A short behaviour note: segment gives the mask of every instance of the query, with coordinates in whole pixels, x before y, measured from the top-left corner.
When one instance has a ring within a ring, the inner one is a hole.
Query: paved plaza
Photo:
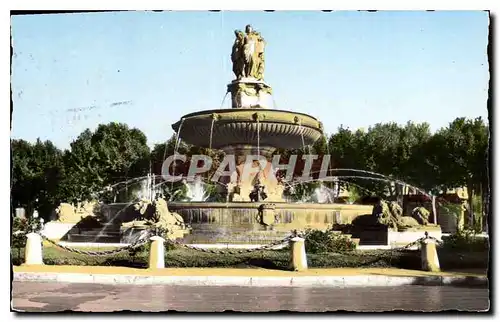
[[[489,292],[487,288],[481,288],[441,286],[419,286],[344,288],[273,287],[203,286],[174,286],[158,285],[148,286],[124,285],[78,284],[38,282],[13,282],[13,309],[28,312],[51,312],[68,310],[79,311],[104,312],[127,310],[138,311],[162,311],[173,310],[187,312],[221,312],[227,310],[251,312],[263,312],[284,310],[306,312],[319,312],[340,310],[373,312],[399,310],[410,311],[438,311],[442,310],[483,311],[489,309]]]

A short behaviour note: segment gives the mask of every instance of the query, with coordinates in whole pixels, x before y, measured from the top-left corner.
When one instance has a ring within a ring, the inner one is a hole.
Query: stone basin
[[[330,228],[335,224],[344,224],[351,223],[354,218],[363,215],[371,214],[373,206],[366,205],[332,204],[271,202],[168,202],[168,207],[171,212],[175,212],[182,216],[185,223],[191,227],[190,232],[180,241],[187,243],[211,244],[215,243],[244,244],[264,244],[279,240],[288,235],[295,229],[303,230],[308,228],[324,230]],[[128,204],[117,203],[103,206],[106,211],[106,216],[118,222],[125,222],[132,221],[137,214],[133,207]],[[265,214],[261,211],[265,207]]]
[[[225,147],[246,146],[250,147],[258,145],[264,149],[267,147],[292,149],[300,148],[304,145],[311,145],[324,134],[321,122],[315,118],[306,114],[280,110],[250,108],[246,109],[239,108],[237,109],[224,109],[210,110],[188,114],[182,117],[180,121],[176,122],[172,127],[186,143],[206,148],[222,149]]]
[[[239,244],[267,244],[286,237],[294,229],[304,230],[308,228],[324,230],[330,228],[335,224],[344,224],[349,223],[358,216],[372,213],[372,206],[364,205],[332,204],[269,202],[233,202],[227,203],[205,202],[168,202],[169,210],[180,214],[183,218],[185,223],[190,225],[191,233],[184,236],[183,242],[205,244],[218,243]],[[261,211],[265,207],[265,212]]]

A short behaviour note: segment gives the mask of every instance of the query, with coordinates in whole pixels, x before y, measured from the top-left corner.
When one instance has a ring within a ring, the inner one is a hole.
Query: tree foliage
[[[146,175],[149,171],[150,159],[150,153],[146,137],[139,129],[130,129],[126,124],[110,123],[99,125],[95,131],[85,130],[71,145],[70,150],[65,152],[65,174],[61,189],[61,196],[71,201],[88,199],[97,191],[101,191],[106,187],[129,179]],[[123,198],[128,199],[128,195]],[[127,195],[128,191],[123,192]]]
[[[47,219],[50,215],[51,211],[57,203],[58,195],[58,187],[62,179],[63,171],[64,167],[63,162],[62,152],[49,141],[38,140],[33,144],[23,140],[11,140],[11,153],[12,161],[11,174],[12,178],[11,185],[11,190],[12,204],[13,208],[20,207],[25,208],[28,214],[32,213],[33,209],[37,208],[41,215]]]

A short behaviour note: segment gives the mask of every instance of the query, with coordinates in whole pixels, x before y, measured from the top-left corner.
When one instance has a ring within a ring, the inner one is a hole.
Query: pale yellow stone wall
[[[78,203],[76,206],[72,204],[66,203],[61,203],[56,210],[58,217],[57,222],[68,223],[77,223],[86,217],[91,216],[95,216],[95,212],[100,204],[96,201],[85,201],[82,203]]]

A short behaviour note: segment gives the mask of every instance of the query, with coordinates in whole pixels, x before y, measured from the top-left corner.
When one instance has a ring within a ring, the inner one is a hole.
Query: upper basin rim
[[[208,114],[217,113],[221,114],[235,112],[233,113],[244,112],[270,112],[287,114],[291,114],[304,116],[312,119],[319,122],[319,120],[313,116],[305,113],[291,111],[285,110],[270,109],[260,108],[231,108],[229,109],[220,109],[206,110],[190,113],[182,116],[180,120],[187,118],[200,115]]]

